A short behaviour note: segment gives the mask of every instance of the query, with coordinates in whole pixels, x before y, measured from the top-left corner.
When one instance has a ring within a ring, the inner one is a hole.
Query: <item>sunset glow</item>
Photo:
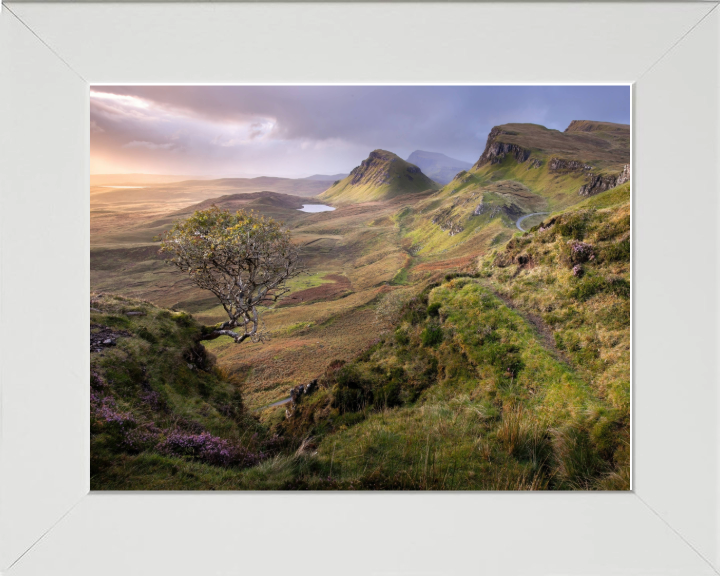
[[[116,86],[93,87],[90,93],[91,123],[91,174],[114,173],[191,174],[211,176],[274,176],[301,177],[316,173],[346,173],[376,147],[387,149],[405,157],[416,149],[437,151],[471,162],[477,158],[492,126],[510,121],[536,123],[563,131],[572,119],[591,118],[620,123],[629,123],[629,87],[616,86],[515,86]]]

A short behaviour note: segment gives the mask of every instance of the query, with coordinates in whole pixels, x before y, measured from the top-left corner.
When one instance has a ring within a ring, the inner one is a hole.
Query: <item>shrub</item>
[[[430,324],[422,331],[421,335],[421,339],[423,346],[429,347],[437,345],[442,342],[443,338],[443,334],[442,329],[440,326],[434,324]]]
[[[389,380],[380,386],[376,387],[373,394],[374,402],[374,406],[378,408],[389,408],[402,405],[401,396],[402,387],[400,382],[396,380]]]
[[[103,435],[105,442],[109,448],[115,451],[121,450],[127,446],[128,435],[136,428],[137,423],[133,415],[129,412],[120,412],[113,396],[100,396],[92,391],[90,398],[91,435]]]
[[[427,307],[427,312],[428,316],[434,317],[438,317],[439,315],[439,311],[442,305],[438,302],[431,304]]]
[[[162,411],[166,411],[168,407],[166,403],[162,397],[158,392],[150,390],[140,396],[140,400],[145,404],[152,410],[156,412]]]
[[[188,327],[192,325],[193,321],[192,316],[184,312],[180,312],[172,315],[172,320],[180,326],[183,327]]]
[[[225,467],[232,466],[245,467],[255,465],[262,459],[263,455],[251,453],[239,445],[205,432],[198,434],[188,434],[178,431],[173,431],[157,447],[158,451],[167,455],[190,457],[206,463]]]
[[[357,365],[353,364],[349,364],[341,368],[336,375],[336,380],[337,384],[333,392],[333,405],[339,409],[341,413],[357,411],[369,405],[373,404],[373,399],[372,382],[367,379],[360,371]]]
[[[395,339],[398,344],[403,345],[407,345],[410,340],[408,335],[406,331],[399,327],[395,332]]]
[[[152,422],[146,425],[129,430],[124,436],[122,446],[128,453],[138,453],[151,448],[155,446],[162,431]]]
[[[571,254],[571,262],[574,264],[580,264],[588,261],[594,259],[594,251],[593,246],[587,243],[578,241],[570,241],[569,243]]]

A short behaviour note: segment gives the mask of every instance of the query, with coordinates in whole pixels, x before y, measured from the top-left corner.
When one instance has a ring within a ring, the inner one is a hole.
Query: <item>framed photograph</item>
[[[719,571],[717,345],[720,20],[715,2],[542,4],[450,3],[32,3],[4,3],[0,17],[0,200],[1,458],[0,479],[0,567],[9,574],[161,573],[442,574],[715,574]]]

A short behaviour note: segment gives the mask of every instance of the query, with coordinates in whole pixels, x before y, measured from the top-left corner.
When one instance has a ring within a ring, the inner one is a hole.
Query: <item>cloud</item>
[[[591,119],[627,123],[630,115],[630,92],[628,86],[118,86],[102,86],[91,90],[92,147],[92,153],[115,159],[119,169],[136,172],[140,165],[162,172],[193,169],[198,174],[234,174],[245,171],[255,174],[302,174],[344,172],[356,166],[373,148],[385,148],[405,157],[417,149],[441,152],[474,163],[483,150],[488,132],[495,125],[510,122],[531,122],[562,130],[574,119]]]
[[[171,142],[169,143],[159,144],[151,142],[145,141],[133,141],[123,145],[122,148],[144,148],[152,150],[165,149],[172,149],[176,144]]]

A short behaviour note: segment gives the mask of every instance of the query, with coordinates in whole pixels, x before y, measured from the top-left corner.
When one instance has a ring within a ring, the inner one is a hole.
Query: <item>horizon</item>
[[[206,179],[271,177],[292,178],[348,173],[375,149],[385,149],[406,160],[413,151],[433,152],[474,164],[484,149],[488,133],[494,126],[512,123],[532,123],[563,132],[573,119],[630,124],[630,86],[119,86],[96,86],[90,90],[91,176],[116,175],[187,176]]]

